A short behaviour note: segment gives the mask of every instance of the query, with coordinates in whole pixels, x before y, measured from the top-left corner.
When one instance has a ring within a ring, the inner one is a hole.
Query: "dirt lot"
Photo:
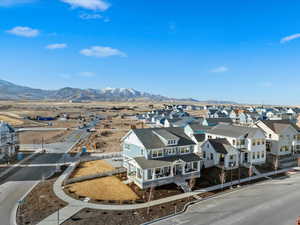
[[[51,179],[43,182],[37,185],[33,190],[25,199],[24,205],[20,207],[18,211],[17,224],[32,224],[33,225],[38,223],[38,222],[52,214],[58,210],[66,206],[67,204],[58,198],[56,196],[53,191],[53,184],[57,178],[57,175]],[[23,223],[22,222],[23,219]]]
[[[21,144],[41,144],[43,139],[44,143],[45,144],[46,144],[63,141],[64,139],[71,131],[24,131],[26,132],[21,132],[19,135],[19,139]]]

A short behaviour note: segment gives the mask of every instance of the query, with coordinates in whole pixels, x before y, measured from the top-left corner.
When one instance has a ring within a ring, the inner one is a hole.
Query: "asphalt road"
[[[189,208],[187,212],[172,218],[152,224],[159,225],[257,225],[295,225],[298,217],[300,216],[300,175],[295,175],[285,179],[274,180],[270,182],[262,183],[250,186],[246,188],[212,199],[201,202]]]
[[[17,167],[6,176],[0,180],[0,225],[12,225],[13,211],[17,204],[18,200],[30,190],[36,182],[43,179],[43,177],[46,177],[56,168],[55,163],[62,162],[67,158],[64,158],[65,153],[69,151],[74,144],[79,139],[83,139],[88,137],[89,133],[84,129],[80,129],[72,132],[65,140],[65,142],[45,145],[44,148],[46,149],[47,153],[40,154],[23,164],[21,165],[38,165],[33,167]],[[94,121],[87,127],[90,128],[96,125],[98,121]],[[49,166],[49,164],[54,164],[53,166]]]

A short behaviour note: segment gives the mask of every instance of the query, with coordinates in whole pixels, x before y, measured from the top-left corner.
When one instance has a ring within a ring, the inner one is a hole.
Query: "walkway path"
[[[165,198],[156,200],[146,203],[137,204],[119,205],[104,205],[100,204],[88,203],[72,198],[65,193],[62,188],[62,184],[65,179],[68,179],[68,177],[76,167],[76,164],[72,164],[56,181],[54,184],[54,191],[57,196],[61,199],[70,204],[62,209],[63,215],[60,220],[60,225],[66,220],[71,217],[82,209],[87,208],[103,210],[133,210],[150,207],[173,201],[174,201],[189,197],[203,193],[209,192],[236,185],[268,176],[270,176],[288,171],[294,168],[289,168],[271,172],[247,178],[226,183],[222,185],[218,185],[181,194]],[[55,218],[57,219],[57,211],[44,220],[37,225],[52,225]]]

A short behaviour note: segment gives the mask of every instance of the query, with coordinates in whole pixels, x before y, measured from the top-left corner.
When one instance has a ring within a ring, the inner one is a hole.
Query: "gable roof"
[[[171,134],[169,135],[175,136],[179,139],[177,145],[173,145],[175,146],[179,146],[194,145],[196,144],[184,133],[184,129],[182,128],[174,127],[171,127],[167,128],[154,128],[134,129],[132,130],[136,135],[142,143],[146,149],[155,149],[167,147],[166,146],[162,141],[154,132],[161,132],[161,130],[165,130],[162,132],[167,132]]]
[[[207,133],[212,134],[229,137],[239,138],[237,137],[244,136],[245,138],[249,137],[249,138],[253,137],[259,130],[260,132],[262,131],[258,128],[245,127],[239,126],[228,125],[222,124],[220,124],[207,131]]]
[[[192,136],[194,136],[197,141],[197,142],[201,142],[205,141],[205,134],[195,134]]]
[[[259,122],[261,122],[263,123],[270,129],[274,132],[276,133],[280,133],[288,127],[291,126],[299,132],[300,130],[300,128],[295,124],[288,120],[263,120]]]
[[[233,148],[230,144],[226,139],[208,139],[208,141],[213,147],[215,151],[221,154],[228,154],[231,149]]]

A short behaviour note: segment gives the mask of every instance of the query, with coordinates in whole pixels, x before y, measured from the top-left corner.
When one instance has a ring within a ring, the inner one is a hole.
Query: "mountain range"
[[[0,79],[0,100],[57,100],[90,101],[129,101],[140,100],[163,101],[188,101],[199,102],[198,100],[190,98],[191,99],[179,99],[171,98],[159,95],[138,91],[134,89],[130,88],[115,88],[93,89],[83,89],[67,87],[57,90],[49,90],[37,89],[14,84],[10,82]],[[202,101],[207,103],[212,102],[222,104],[235,104],[234,102],[220,101]]]

